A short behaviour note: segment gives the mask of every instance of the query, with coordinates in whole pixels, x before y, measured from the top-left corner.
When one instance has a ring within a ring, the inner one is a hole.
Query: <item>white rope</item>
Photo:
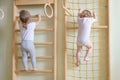
[[[48,2],[44,5],[44,9],[45,13],[48,18],[52,18],[53,16],[53,9],[50,3]],[[47,10],[47,6],[50,8],[51,12],[50,16],[49,14],[48,16]]]
[[[4,12],[1,8],[0,10],[0,19],[1,21],[4,17]]]

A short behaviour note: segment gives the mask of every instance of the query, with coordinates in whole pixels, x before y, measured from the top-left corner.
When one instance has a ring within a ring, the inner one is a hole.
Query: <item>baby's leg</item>
[[[81,46],[77,46],[76,59],[76,66],[79,66],[80,64],[80,57],[81,53],[82,45]]]
[[[27,65],[28,57],[27,53],[23,48],[22,51],[22,59],[24,67],[24,70],[27,71],[28,69],[28,63]]]
[[[22,55],[22,59],[24,67],[24,70],[27,71],[28,69],[28,65],[27,60],[28,62],[28,57],[27,44],[26,46],[27,42],[25,41],[23,41],[21,45]]]
[[[89,61],[89,58],[92,52],[92,43],[90,41],[90,43],[85,46],[88,48],[88,49],[85,56],[84,60],[87,61]]]
[[[31,61],[33,69],[34,70],[36,70],[36,56],[34,44],[31,44],[29,52],[30,53]]]

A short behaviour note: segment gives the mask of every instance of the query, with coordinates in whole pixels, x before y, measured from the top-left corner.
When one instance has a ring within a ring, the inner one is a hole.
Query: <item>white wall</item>
[[[120,4],[119,5],[120,1],[120,0],[111,0],[110,3],[110,18],[111,16],[110,20],[111,34],[111,39],[110,37],[111,43],[110,47],[111,45],[111,58],[110,56],[111,64],[111,80],[116,80],[120,79],[120,8],[119,10]]]
[[[12,0],[0,0],[0,7],[1,9],[2,7],[5,12],[5,17],[2,22],[0,19],[0,80],[12,80],[11,77],[11,64],[12,50],[11,52],[12,48],[12,26],[13,28],[12,19]],[[110,13],[111,21],[110,19],[111,33],[111,39],[110,37],[111,45],[111,58],[110,56],[111,64],[111,80],[116,80],[120,79],[120,61],[119,63],[120,59],[119,57],[120,55],[120,44],[119,46],[120,36],[119,32],[120,28],[120,8],[119,10],[120,4],[119,5],[120,1],[120,0],[110,0]],[[59,4],[58,21],[59,22],[58,25],[59,25],[58,28],[59,32],[58,30],[58,43],[59,41],[58,45],[59,49],[58,47],[58,63],[59,67],[58,65],[58,80],[63,80],[64,78],[64,72],[63,72],[64,70],[64,59],[61,60],[62,57],[64,57],[64,49],[63,45],[64,37],[63,29],[64,27],[62,23],[60,23],[63,19],[63,15],[60,14],[62,10],[61,8],[61,4]],[[58,2],[61,2],[61,0],[58,0]],[[59,65],[60,64],[62,64],[63,64],[63,65]]]
[[[13,4],[11,0],[0,0],[0,8],[2,8],[4,10],[5,14],[5,18],[2,20],[0,20],[0,80],[11,80],[11,70],[12,72],[11,67],[11,62],[12,60],[11,61],[12,54],[11,56],[12,52],[11,53],[12,49],[12,11],[13,13],[12,8],[12,4]]]

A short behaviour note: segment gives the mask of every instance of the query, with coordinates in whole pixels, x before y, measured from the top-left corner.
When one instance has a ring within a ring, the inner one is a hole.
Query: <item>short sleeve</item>
[[[32,23],[29,23],[27,27],[32,30],[34,30],[36,26],[36,23],[34,22],[30,22]]]
[[[32,26],[35,28],[36,27],[36,23],[34,22],[32,22]]]

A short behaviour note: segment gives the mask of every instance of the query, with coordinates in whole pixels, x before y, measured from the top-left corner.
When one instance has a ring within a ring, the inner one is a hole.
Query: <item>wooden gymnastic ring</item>
[[[53,16],[53,9],[51,5],[49,4],[51,3],[46,3],[44,6],[44,11],[46,15],[48,18],[52,18]],[[51,14],[49,16],[46,9],[48,5],[49,8],[50,6],[51,12]]]
[[[0,19],[1,21],[4,17],[4,12],[1,8],[0,10],[0,14],[1,12]]]

